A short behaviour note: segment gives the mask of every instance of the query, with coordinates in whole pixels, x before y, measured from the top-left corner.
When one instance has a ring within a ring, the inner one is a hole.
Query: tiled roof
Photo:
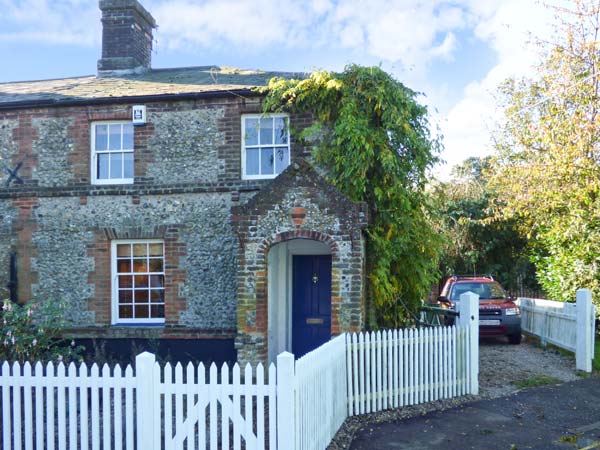
[[[80,102],[92,102],[101,100],[148,96],[197,94],[206,93],[226,93],[230,91],[237,92],[266,84],[271,77],[278,76],[288,78],[304,78],[306,74],[283,72],[268,72],[253,70],[247,70],[225,67],[206,66],[168,69],[153,69],[140,74],[133,74],[101,77],[89,76],[59,79],[21,82],[0,83],[0,107],[23,104],[56,104]]]

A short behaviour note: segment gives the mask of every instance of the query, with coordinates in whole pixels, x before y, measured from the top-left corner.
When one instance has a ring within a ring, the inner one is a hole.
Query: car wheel
[[[522,339],[522,335],[519,333],[520,334],[510,335],[507,336],[510,344],[515,345],[516,345],[520,344]]]

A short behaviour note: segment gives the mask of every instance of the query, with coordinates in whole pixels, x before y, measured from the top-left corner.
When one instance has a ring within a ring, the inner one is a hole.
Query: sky
[[[491,132],[502,115],[497,106],[497,85],[509,76],[532,76],[538,55],[530,38],[551,36],[552,13],[536,0],[213,0],[140,0],[156,19],[159,27],[155,32],[154,68],[214,65],[255,69],[289,71],[342,70],[346,64],[379,65],[408,87],[421,93],[419,101],[428,106],[433,133],[442,133],[445,148],[440,158],[446,162],[435,167],[435,175],[446,180],[452,166],[471,156],[482,156],[492,153]],[[101,49],[101,23],[97,0],[0,0],[0,82],[46,79],[94,74]]]

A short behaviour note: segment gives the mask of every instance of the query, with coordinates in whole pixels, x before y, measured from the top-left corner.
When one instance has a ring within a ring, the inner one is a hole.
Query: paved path
[[[448,450],[484,449],[489,450],[514,450],[533,449],[540,450],[588,448],[600,449],[600,378],[590,378],[555,386],[528,389],[509,396],[488,400],[482,400],[456,408],[409,419],[395,423],[377,424],[368,424],[356,434],[350,450],[374,450],[378,449],[417,450],[441,449]]]

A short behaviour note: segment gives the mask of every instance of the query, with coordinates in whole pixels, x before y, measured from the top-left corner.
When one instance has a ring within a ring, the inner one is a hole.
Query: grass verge
[[[515,384],[519,389],[529,388],[547,385],[560,383],[561,381],[555,378],[543,375],[538,375],[533,377],[517,381]]]

